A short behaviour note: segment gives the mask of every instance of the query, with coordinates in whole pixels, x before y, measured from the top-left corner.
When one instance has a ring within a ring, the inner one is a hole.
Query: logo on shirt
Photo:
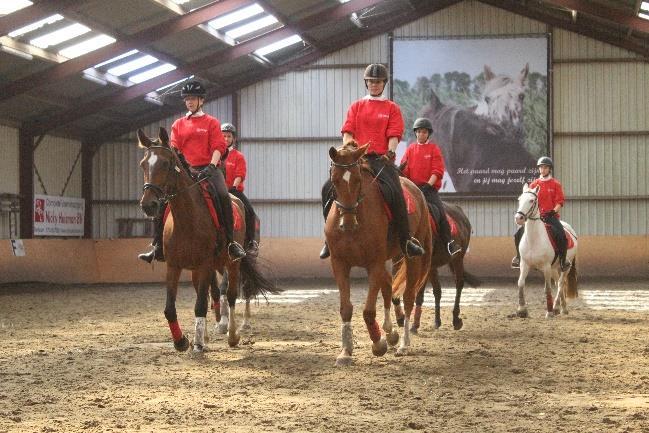
[[[204,128],[197,128],[196,131],[199,132],[207,132],[208,130]]]
[[[378,116],[380,118],[389,118],[389,114],[387,114],[379,113]]]

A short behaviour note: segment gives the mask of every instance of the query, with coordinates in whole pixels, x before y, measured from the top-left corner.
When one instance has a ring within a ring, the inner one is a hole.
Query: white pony
[[[523,105],[527,83],[526,85],[526,81],[529,70],[529,64],[526,64],[516,79],[510,77],[505,75],[496,75],[489,66],[484,65],[484,73],[485,85],[482,96],[475,109],[475,113],[490,120],[495,123],[502,126],[509,125],[515,128],[522,128],[523,124]]]
[[[545,281],[545,289],[547,310],[546,318],[552,317],[556,314],[567,314],[566,297],[571,298],[577,297],[576,255],[578,246],[576,233],[568,223],[561,221],[567,232],[567,236],[571,236],[574,244],[567,252],[566,260],[572,262],[569,271],[561,272],[558,258],[552,265],[555,253],[544,224],[541,220],[538,202],[538,196],[539,186],[531,190],[526,183],[523,187],[523,192],[518,199],[518,206],[514,221],[519,225],[525,224],[524,233],[519,246],[521,260],[520,265],[520,273],[518,281],[519,293],[519,305],[517,313],[518,317],[527,317],[528,313],[524,295],[526,277],[531,269],[538,269],[543,273]],[[558,284],[557,294],[553,302],[552,291],[552,281]]]

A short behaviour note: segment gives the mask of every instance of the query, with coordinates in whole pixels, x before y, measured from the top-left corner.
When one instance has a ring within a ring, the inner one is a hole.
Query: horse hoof
[[[406,356],[408,354],[408,350],[407,347],[399,347],[394,355],[400,357],[402,356]]]
[[[547,319],[551,319],[555,317],[554,313],[550,311],[546,312],[545,318]]]
[[[454,330],[458,330],[462,329],[463,325],[463,320],[460,318],[458,318],[453,320],[453,324]]]
[[[228,343],[230,347],[235,347],[239,344],[240,340],[240,336],[239,334],[235,334],[237,335],[228,338]]]
[[[528,313],[527,309],[523,310],[518,310],[516,314],[518,318],[528,318]]]
[[[200,355],[204,353],[205,351],[205,350],[204,346],[196,344],[193,345],[193,349],[192,351],[194,355]]]
[[[183,352],[188,350],[190,344],[189,341],[186,336],[182,335],[184,336],[179,340],[174,342],[174,348],[179,352]]]
[[[403,327],[404,326],[405,318],[403,317],[401,317],[396,319],[397,324],[399,327]]]
[[[399,334],[397,331],[393,330],[391,330],[393,331],[386,335],[387,341],[390,346],[395,346],[399,341]]]
[[[219,334],[226,334],[228,331],[228,325],[226,324],[217,324],[215,327],[216,332]]]
[[[336,360],[335,365],[337,367],[346,367],[351,365],[352,361],[352,357],[347,355],[339,355]]]
[[[439,329],[441,326],[441,320],[437,320],[437,318],[434,322],[434,327],[435,329]]]
[[[566,315],[568,314],[568,310],[563,308],[560,310],[562,315]]]
[[[410,328],[410,332],[415,335],[419,334],[418,333],[418,329],[420,328],[413,326]]]
[[[387,352],[388,348],[387,341],[383,338],[380,339],[380,340],[372,345],[372,351],[375,356],[382,356]]]
[[[246,323],[244,325],[243,323],[239,329],[241,331],[249,331],[253,328],[252,327],[250,324]]]

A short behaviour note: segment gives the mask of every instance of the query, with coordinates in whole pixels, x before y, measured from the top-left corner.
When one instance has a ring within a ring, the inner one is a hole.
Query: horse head
[[[476,113],[490,119],[498,124],[509,124],[516,128],[522,128],[523,112],[523,104],[525,96],[526,86],[526,81],[529,70],[529,64],[526,64],[515,79],[505,75],[496,75],[487,64],[484,67],[484,72],[485,84],[481,100],[478,104],[475,110]]]
[[[527,182],[523,186],[523,193],[518,198],[518,207],[514,217],[516,224],[522,225],[529,219],[538,219],[539,212],[538,203],[538,194],[540,187],[538,186],[532,189],[528,187]]]
[[[146,149],[144,156],[140,163],[144,173],[144,181],[143,194],[140,201],[140,205],[145,214],[150,217],[158,215],[162,210],[164,205],[169,199],[171,195],[170,191],[175,188],[178,178],[177,173],[181,171],[176,163],[175,153],[169,145],[169,137],[166,130],[161,127],[159,133],[159,137],[153,141],[139,128],[137,132],[139,146]]]
[[[368,144],[359,147],[355,141],[353,141],[337,148],[331,147],[329,151],[329,155],[331,160],[330,179],[336,191],[336,197],[335,204],[340,216],[339,228],[344,231],[353,230],[358,229],[357,209],[363,198],[361,187],[362,186],[361,167],[361,157],[367,152]]]

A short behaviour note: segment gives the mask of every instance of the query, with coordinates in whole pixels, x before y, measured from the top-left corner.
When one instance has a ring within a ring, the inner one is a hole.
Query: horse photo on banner
[[[431,140],[439,145],[444,155],[446,168],[441,192],[469,195],[505,195],[518,194],[524,184],[537,177],[536,161],[541,155],[550,155],[549,126],[548,73],[549,69],[548,40],[546,34],[515,37],[468,39],[393,39],[392,88],[393,100],[400,105],[407,128],[398,153],[404,152],[408,144],[416,141],[411,126],[417,117],[428,117],[431,121],[434,129]]]

